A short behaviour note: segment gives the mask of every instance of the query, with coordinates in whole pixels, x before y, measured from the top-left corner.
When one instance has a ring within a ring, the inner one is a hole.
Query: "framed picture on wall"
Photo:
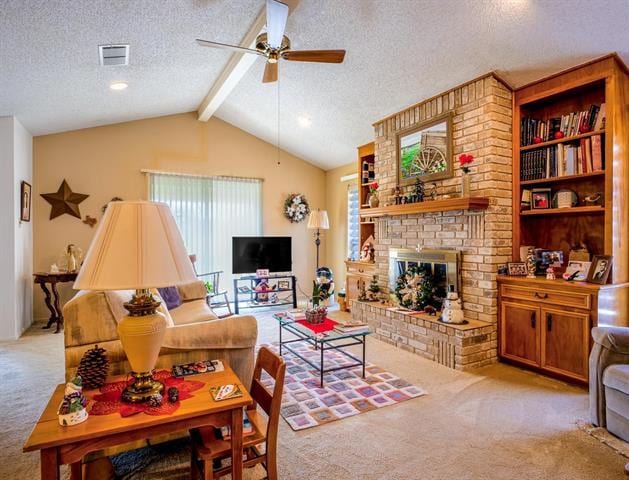
[[[21,197],[20,220],[26,222],[30,222],[31,216],[31,185],[23,180],[21,183]]]
[[[440,116],[401,132],[397,136],[397,175],[398,185],[407,185],[415,183],[417,179],[424,181],[431,181],[449,178],[453,176],[452,150],[452,113]]]

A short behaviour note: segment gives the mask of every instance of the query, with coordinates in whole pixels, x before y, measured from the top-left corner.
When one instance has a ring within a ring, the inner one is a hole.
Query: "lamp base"
[[[152,372],[139,372],[141,373],[132,372],[131,374],[135,379],[134,383],[126,387],[122,393],[122,401],[128,403],[141,403],[149,401],[155,394],[162,394],[165,388],[163,384],[153,379]]]

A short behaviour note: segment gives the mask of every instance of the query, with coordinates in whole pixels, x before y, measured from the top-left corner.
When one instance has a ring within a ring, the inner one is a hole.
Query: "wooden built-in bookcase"
[[[359,176],[358,180],[359,184],[359,194],[360,210],[362,211],[369,208],[369,185],[376,181],[375,176],[375,146],[373,141],[369,143],[358,147],[358,155],[357,159]],[[360,217],[360,247],[370,236],[374,236],[375,226],[372,219]],[[366,171],[368,175],[364,175]]]
[[[629,146],[627,123],[627,71],[621,60],[615,55],[608,56],[516,90],[513,97],[513,206],[513,260],[520,261],[520,245],[531,245],[552,250],[561,250],[567,255],[572,245],[583,242],[592,254],[613,254],[614,260],[611,283],[629,282],[629,245],[620,238],[629,236],[629,168],[627,155]],[[579,145],[584,139],[600,136],[602,143],[603,169],[577,175],[522,181],[520,177],[520,161],[523,153],[556,145]],[[606,105],[606,119],[604,129],[586,132],[560,139],[554,139],[534,145],[521,146],[520,128],[522,117],[532,117],[545,120],[577,111],[587,110],[590,105]],[[553,194],[560,189],[574,190],[578,197],[578,206],[570,208],[539,210],[521,210],[520,205],[523,189],[551,188]],[[604,195],[600,205],[586,205],[583,198],[599,191]]]
[[[629,81],[627,68],[614,53],[593,61],[565,71],[520,88],[513,94],[513,261],[520,261],[520,246],[528,246],[563,251],[566,266],[571,245],[584,242],[591,255],[604,254],[613,256],[611,275],[607,285],[600,285],[556,279],[499,276],[499,355],[502,359],[549,374],[584,383],[588,381],[588,358],[592,343],[590,332],[592,327],[599,325],[629,326],[629,117],[628,111]],[[601,138],[602,168],[553,178],[520,179],[522,154],[557,145],[577,145],[596,136]],[[548,135],[531,145],[521,145],[522,118],[535,118],[544,121],[605,103],[605,125],[590,131],[579,131],[564,138],[555,139]],[[523,189],[551,188],[553,193],[560,189],[571,189],[579,199],[576,207],[534,210],[522,209],[521,202]],[[597,192],[602,192],[602,202],[598,205],[585,204],[584,197]]]

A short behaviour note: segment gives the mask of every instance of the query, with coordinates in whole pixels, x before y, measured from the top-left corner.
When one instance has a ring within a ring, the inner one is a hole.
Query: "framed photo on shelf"
[[[524,262],[508,262],[507,265],[508,276],[526,276],[527,272],[526,263]]]
[[[531,189],[531,209],[549,209],[551,206],[551,188],[541,188],[537,189]]]
[[[541,257],[542,263],[548,267],[559,268],[563,268],[564,256],[563,251],[556,251],[546,250],[541,252]]]
[[[282,290],[289,289],[290,289],[290,281],[286,280],[279,280],[277,286],[278,284],[278,289]]]
[[[595,255],[593,259],[588,273],[587,280],[590,283],[603,284],[607,283],[607,280],[611,269],[612,263],[612,256],[606,255]]]
[[[21,181],[21,201],[20,216],[20,220],[26,222],[30,222],[31,216],[31,185],[25,181]]]
[[[569,261],[565,272],[563,275],[563,279],[567,280],[571,278],[576,281],[584,281],[586,280],[591,266],[591,262],[587,261]]]

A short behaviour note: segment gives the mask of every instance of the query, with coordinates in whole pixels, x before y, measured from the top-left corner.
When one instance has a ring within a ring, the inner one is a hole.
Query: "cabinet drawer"
[[[516,285],[511,285],[503,284],[501,287],[501,296],[516,299],[527,300],[537,302],[580,308],[589,310],[591,307],[591,295],[587,293],[569,291],[540,289]]]

